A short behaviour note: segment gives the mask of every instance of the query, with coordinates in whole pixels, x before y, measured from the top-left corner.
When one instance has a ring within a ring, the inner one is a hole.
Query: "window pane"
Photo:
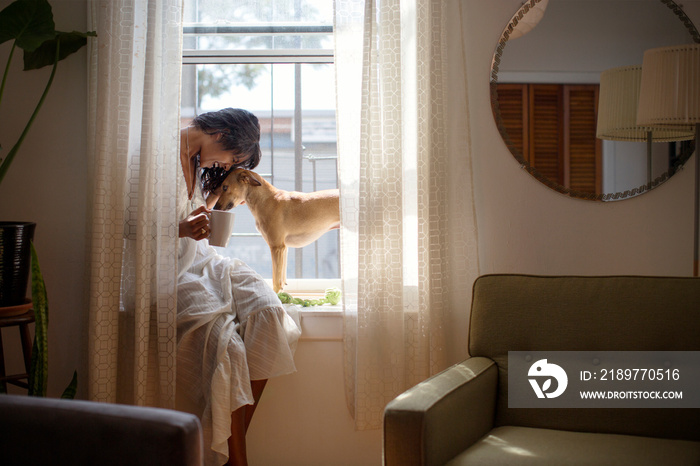
[[[238,0],[234,2],[230,0],[185,0],[184,18],[195,18],[199,21],[213,23],[257,23],[314,22],[326,24],[332,24],[333,2],[328,0],[279,0],[271,1],[249,0]]]
[[[235,65],[183,65],[182,115],[184,127],[197,114],[226,107],[239,107],[252,111],[260,119],[262,159],[255,171],[279,189],[307,192],[337,187],[334,75],[334,66],[330,64],[239,64]],[[315,243],[301,249],[290,249],[288,253],[288,278],[339,278],[338,247],[338,231],[334,230],[325,234]],[[236,217],[234,235],[226,249],[221,249],[221,254],[241,259],[266,278],[272,277],[269,247],[256,230],[252,216],[246,206],[235,207]]]
[[[185,0],[184,23],[185,40],[183,48],[201,50],[246,50],[333,49],[332,24],[332,2],[328,0],[281,0],[263,2],[252,0],[231,2],[230,0]]]

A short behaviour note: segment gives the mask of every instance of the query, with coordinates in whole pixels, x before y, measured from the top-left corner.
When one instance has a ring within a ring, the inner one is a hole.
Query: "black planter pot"
[[[32,222],[0,222],[0,307],[18,306],[24,304],[26,299],[31,260],[31,242],[33,238],[36,224]]]

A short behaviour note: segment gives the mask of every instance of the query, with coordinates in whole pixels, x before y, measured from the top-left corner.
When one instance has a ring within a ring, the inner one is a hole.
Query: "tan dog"
[[[240,168],[232,171],[221,185],[212,193],[219,196],[214,209],[219,210],[228,210],[242,204],[246,203],[255,219],[257,228],[271,249],[273,280],[273,290],[278,293],[286,285],[287,247],[301,248],[315,241],[325,233],[340,226],[339,203],[339,189],[333,189],[307,193],[286,191],[276,188],[256,173]]]

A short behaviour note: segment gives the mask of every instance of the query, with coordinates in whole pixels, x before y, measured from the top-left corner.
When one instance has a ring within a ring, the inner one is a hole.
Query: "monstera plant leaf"
[[[76,52],[87,44],[87,37],[97,35],[93,32],[84,33],[75,31],[71,32],[58,32],[57,30],[55,37],[46,41],[33,51],[25,50],[24,55],[24,70],[40,69],[45,66],[53,65],[58,61],[62,60],[71,54]]]
[[[56,34],[52,11],[51,7],[47,0],[17,0],[6,8],[0,11],[0,43],[10,40],[15,40],[18,47],[28,51],[33,51],[47,40],[53,39]]]
[[[87,37],[96,36],[96,32],[60,32],[55,30],[52,8],[47,0],[16,0],[0,12],[0,44],[12,40],[13,42],[0,84],[0,104],[2,99],[8,79],[12,58],[17,47],[24,49],[24,71],[32,70],[51,65],[53,67],[44,90],[24,129],[15,143],[5,155],[0,144],[0,184],[19,150],[39,112],[52,85],[58,63],[87,44]]]

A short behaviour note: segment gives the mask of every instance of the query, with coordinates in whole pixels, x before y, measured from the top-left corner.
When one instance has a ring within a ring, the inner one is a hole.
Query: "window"
[[[290,191],[312,191],[337,187],[335,96],[335,81],[333,59],[333,3],[326,0],[277,0],[271,1],[185,0],[184,26],[183,77],[181,112],[184,126],[197,114],[226,107],[241,107],[253,112],[260,119],[262,160],[255,171],[278,188]],[[289,249],[287,274],[291,289],[310,288],[321,290],[334,284],[331,280],[339,278],[339,233],[336,229],[324,235],[316,242],[302,249]],[[267,279],[273,275],[269,248],[255,228],[253,217],[245,206],[238,206],[233,237],[222,254],[241,259]],[[324,280],[308,284],[307,279]]]

